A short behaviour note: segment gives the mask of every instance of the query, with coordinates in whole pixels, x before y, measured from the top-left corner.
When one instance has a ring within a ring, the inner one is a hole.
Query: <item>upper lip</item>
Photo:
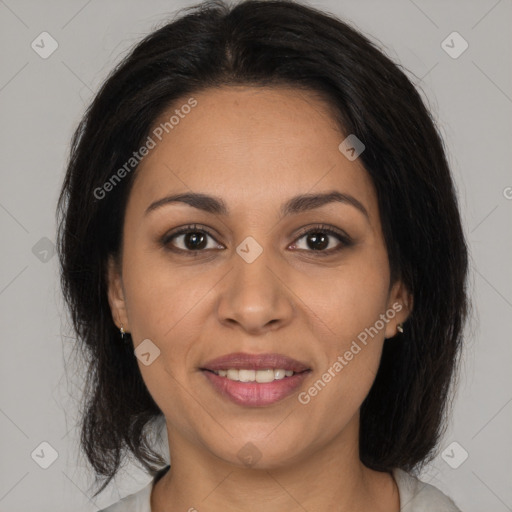
[[[289,357],[277,353],[251,354],[238,352],[225,355],[209,361],[200,368],[203,370],[210,370],[215,371],[229,369],[251,369],[255,370],[272,369],[278,369],[291,370],[297,373],[311,369],[306,364]]]

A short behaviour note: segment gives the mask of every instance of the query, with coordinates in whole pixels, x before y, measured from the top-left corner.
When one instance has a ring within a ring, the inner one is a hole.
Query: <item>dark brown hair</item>
[[[148,426],[163,415],[143,382],[131,344],[120,343],[107,298],[106,263],[109,255],[119,256],[125,207],[136,168],[100,199],[97,192],[144,142],[154,122],[172,103],[201,90],[225,85],[286,86],[306,89],[326,97],[343,134],[355,134],[367,147],[360,157],[375,186],[393,281],[400,277],[414,297],[414,309],[405,326],[405,333],[386,341],[378,374],[361,408],[360,457],[365,466],[385,472],[397,467],[410,472],[428,461],[442,433],[451,384],[455,375],[467,307],[466,281],[468,257],[452,179],[440,135],[417,90],[401,69],[356,29],[329,14],[289,0],[249,0],[230,6],[218,0],[196,5],[144,38],[109,76],[94,99],[74,134],[69,163],[57,207],[59,223],[58,243],[62,286],[78,341],[88,355],[87,382],[80,444],[97,474],[108,478],[96,495],[103,490],[117,472],[127,448],[152,475],[166,463],[149,443]]]

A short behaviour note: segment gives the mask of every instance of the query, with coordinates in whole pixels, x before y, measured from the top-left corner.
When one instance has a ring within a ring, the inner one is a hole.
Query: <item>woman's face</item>
[[[406,318],[405,292],[399,281],[392,286],[374,186],[359,159],[349,160],[338,147],[348,134],[343,135],[329,115],[328,106],[313,95],[285,88],[225,87],[193,95],[198,105],[180,110],[189,98],[184,98],[156,122],[151,136],[155,144],[139,166],[126,209],[121,274],[111,265],[109,298],[115,322],[132,334],[141,373],[151,395],[165,415],[170,443],[176,439],[230,463],[271,467],[297,461],[338,440],[357,438],[358,411],[375,378],[385,338],[395,336],[397,324]],[[286,369],[287,363],[278,359],[250,359],[262,354],[279,354],[302,363],[305,372],[283,377],[282,372],[246,371],[257,368]],[[211,369],[232,369],[226,377],[205,369],[209,361],[235,353],[248,354],[249,360],[235,358]],[[195,206],[179,201],[162,202],[148,210],[155,202],[176,194],[201,194],[212,199],[194,200]],[[179,109],[179,122],[164,130],[157,128]],[[330,201],[294,197],[333,194]],[[190,233],[173,235],[176,230],[190,225]],[[243,382],[255,378],[274,382]]]

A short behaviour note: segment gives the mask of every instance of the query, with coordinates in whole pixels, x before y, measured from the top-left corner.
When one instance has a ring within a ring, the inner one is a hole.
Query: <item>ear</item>
[[[397,325],[406,321],[412,311],[413,305],[413,297],[401,280],[397,280],[393,285],[390,292],[387,309],[391,313],[388,315],[390,319],[386,325],[385,334],[386,339],[394,337],[398,334]],[[391,318],[393,312],[396,314]]]
[[[120,268],[118,263],[113,256],[110,256],[108,261],[107,272],[108,299],[114,323],[120,328],[121,324],[126,332],[130,331],[126,307],[125,297]]]

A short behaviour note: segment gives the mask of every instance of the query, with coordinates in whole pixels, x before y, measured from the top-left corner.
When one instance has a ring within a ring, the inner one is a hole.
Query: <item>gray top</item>
[[[450,498],[437,488],[432,485],[423,482],[412,475],[399,469],[393,469],[393,476],[397,484],[400,498],[400,512],[461,512]],[[159,471],[153,479],[141,490],[122,499],[116,503],[98,512],[151,512],[150,499],[152,489],[155,482],[171,467],[167,466]]]

